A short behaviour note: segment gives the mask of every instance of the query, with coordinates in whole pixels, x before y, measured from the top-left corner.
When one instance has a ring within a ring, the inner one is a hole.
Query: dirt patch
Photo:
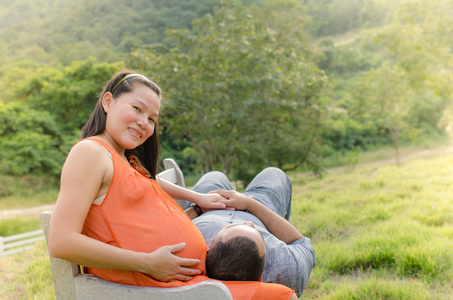
[[[49,210],[53,210],[54,206],[54,204],[48,204],[50,205],[45,205],[36,207],[17,209],[0,210],[0,220],[5,219],[15,218],[18,217],[35,216],[39,216],[39,214],[45,211]]]

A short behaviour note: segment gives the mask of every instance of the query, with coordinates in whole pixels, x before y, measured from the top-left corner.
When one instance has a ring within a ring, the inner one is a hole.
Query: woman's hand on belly
[[[150,275],[157,280],[165,282],[174,280],[187,281],[191,279],[195,276],[201,274],[201,270],[193,268],[200,263],[200,260],[183,258],[177,256],[173,254],[181,251],[186,245],[185,243],[180,243],[175,245],[164,246],[148,254],[144,263],[144,269],[142,272]]]

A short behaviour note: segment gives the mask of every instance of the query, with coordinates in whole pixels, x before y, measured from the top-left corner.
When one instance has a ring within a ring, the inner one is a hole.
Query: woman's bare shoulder
[[[111,159],[108,154],[108,153],[104,147],[95,141],[89,140],[82,140],[73,146],[67,157],[65,164],[66,165],[74,167],[84,167],[88,166],[92,171],[94,166],[98,168],[103,166],[107,167],[111,163]]]
[[[89,140],[85,139],[80,141],[73,146],[69,154],[75,153],[73,154],[76,154],[87,155],[91,157],[94,156],[99,156],[103,154],[107,154],[107,152],[105,148],[99,143],[93,140]]]

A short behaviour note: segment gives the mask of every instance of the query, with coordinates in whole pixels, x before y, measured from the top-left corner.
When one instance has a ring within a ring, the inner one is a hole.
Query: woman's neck
[[[125,149],[119,146],[114,140],[108,133],[104,131],[104,132],[98,135],[92,137],[97,138],[103,141],[113,148],[126,162],[127,160],[125,156]]]

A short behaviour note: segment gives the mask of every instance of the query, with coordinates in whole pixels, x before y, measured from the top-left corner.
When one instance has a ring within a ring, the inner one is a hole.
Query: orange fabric
[[[265,300],[275,299],[282,300],[288,300],[294,291],[287,287],[279,284],[266,283],[258,282],[254,282],[246,281],[248,282],[234,281],[223,281],[230,291],[232,295],[234,300],[242,299]]]
[[[205,261],[207,250],[205,242],[200,232],[190,219],[175,201],[161,189],[157,182],[142,175],[135,170],[108,145],[101,140],[90,138],[100,144],[111,153],[112,157],[114,172],[111,184],[101,205],[92,204],[82,230],[83,234],[106,243],[122,248],[140,252],[151,252],[163,246],[186,242],[186,247],[176,254],[180,257],[198,259],[202,262],[196,267],[201,270],[203,275],[198,276],[187,282],[176,281],[168,282],[160,282],[143,273],[128,271],[86,268],[89,273],[109,281],[132,285],[142,286],[171,287],[188,285],[207,280],[205,266]],[[289,288],[280,285],[266,284],[258,282],[225,282],[235,299],[288,299],[292,292]],[[269,297],[272,293],[276,296]]]

